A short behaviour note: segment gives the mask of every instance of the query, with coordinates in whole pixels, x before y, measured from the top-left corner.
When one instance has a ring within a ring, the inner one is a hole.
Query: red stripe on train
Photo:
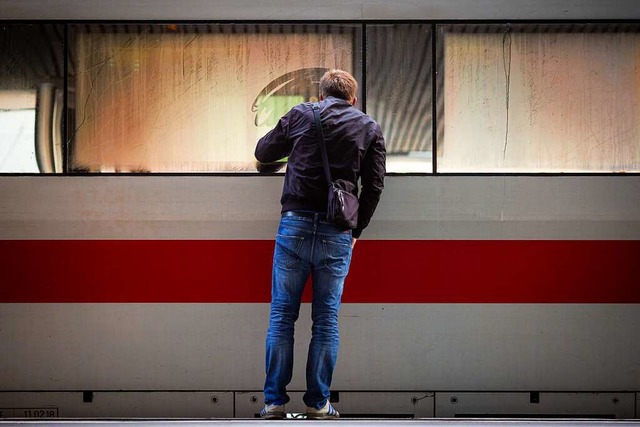
[[[344,303],[640,303],[640,241],[448,241],[381,240],[358,242],[343,297]],[[174,302],[269,303],[273,241],[213,240],[142,240],[20,240],[0,242],[2,265],[0,269],[0,302]]]

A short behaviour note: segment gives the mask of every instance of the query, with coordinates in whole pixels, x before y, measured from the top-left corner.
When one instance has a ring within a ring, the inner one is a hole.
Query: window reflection
[[[387,152],[387,172],[432,172],[432,92],[431,71],[432,67],[431,26],[427,24],[390,24],[388,25],[368,25],[367,30],[367,112],[380,123],[385,137]]]
[[[0,26],[0,172],[15,173],[62,172],[62,117],[63,59],[62,26],[53,24],[5,24]]]
[[[229,171],[255,171],[254,151],[257,140],[271,129],[281,115],[300,102],[315,99],[319,79],[327,68],[342,68],[354,73],[354,45],[357,29],[349,26],[287,25],[250,25],[182,26],[74,26],[77,67],[75,78],[75,122],[73,138],[73,169],[79,171],[166,172]]]
[[[38,172],[38,165],[36,160],[35,147],[36,95],[35,91],[0,91],[0,172],[10,172],[21,173]]]

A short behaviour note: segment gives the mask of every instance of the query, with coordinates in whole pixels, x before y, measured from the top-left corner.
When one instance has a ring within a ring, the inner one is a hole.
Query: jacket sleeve
[[[255,156],[259,163],[258,170],[261,171],[260,164],[267,164],[275,162],[288,156],[292,149],[292,142],[289,137],[289,125],[292,112],[291,111],[281,118],[275,127],[258,141],[255,151]]]
[[[374,138],[366,152],[361,167],[361,190],[359,198],[358,224],[352,234],[354,238],[359,238],[362,232],[368,225],[379,201],[384,185],[384,179],[386,171],[386,155],[385,142],[379,126],[376,126],[376,130]]]

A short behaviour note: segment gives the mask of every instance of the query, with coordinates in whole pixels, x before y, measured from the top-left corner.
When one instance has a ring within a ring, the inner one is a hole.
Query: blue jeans
[[[338,316],[344,281],[348,272],[351,258],[351,231],[342,231],[318,215],[314,217],[294,216],[282,217],[276,238],[272,277],[272,296],[269,325],[266,337],[266,378],[264,390],[266,404],[282,405],[290,401],[285,390],[292,378],[293,363],[294,324],[298,317],[302,293],[310,273],[313,280],[312,321],[312,337],[309,347],[306,370],[307,390],[303,398],[306,405],[320,410],[331,396],[329,390],[337,358],[339,345]]]

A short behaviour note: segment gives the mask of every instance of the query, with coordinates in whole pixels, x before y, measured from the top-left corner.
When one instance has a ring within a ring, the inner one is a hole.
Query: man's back
[[[378,124],[370,117],[352,106],[348,101],[330,96],[319,103],[323,130],[331,171],[332,179],[344,179],[353,183],[355,188],[360,177],[363,189],[360,196],[359,223],[353,234],[357,238],[368,223],[382,191],[385,168],[384,138]],[[271,162],[289,156],[281,201],[283,212],[294,210],[325,212],[327,200],[327,185],[311,103],[304,103],[295,107],[285,115],[274,129],[259,141],[256,150],[256,158],[262,162]]]

